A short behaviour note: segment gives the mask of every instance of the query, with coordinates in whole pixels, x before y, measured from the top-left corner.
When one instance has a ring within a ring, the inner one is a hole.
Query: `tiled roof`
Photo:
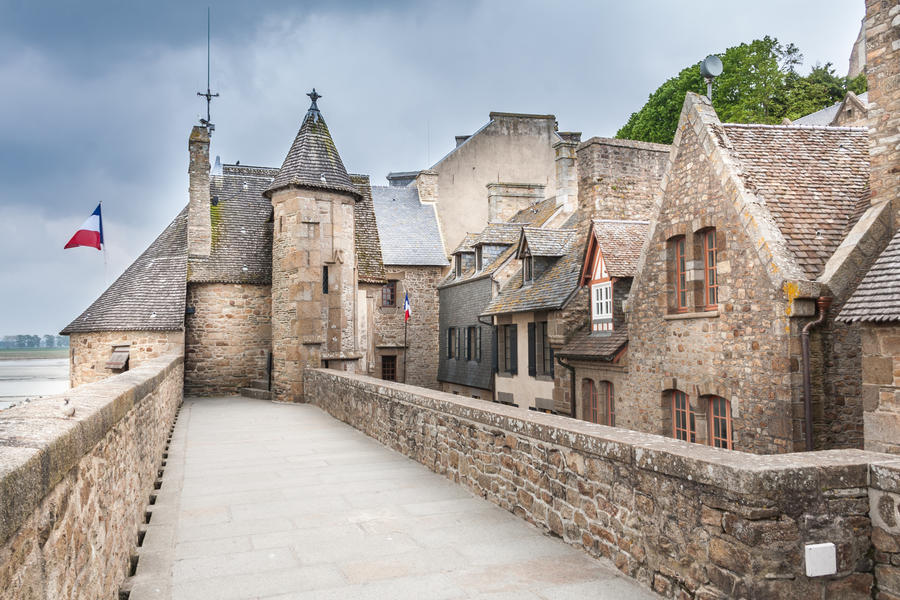
[[[473,245],[479,234],[473,233],[467,233],[464,238],[457,247],[451,254],[464,253],[471,253],[475,251]]]
[[[844,306],[839,315],[838,320],[847,322],[860,321],[873,321],[877,322],[900,321],[900,231],[897,232],[885,249],[875,262]]]
[[[628,335],[626,330],[620,328],[610,332],[592,332],[588,326],[577,332],[560,350],[556,351],[556,355],[565,357],[597,359],[611,361],[622,347],[628,342]]]
[[[574,230],[552,229],[544,229],[526,226],[522,228],[522,237],[532,256],[545,257],[559,257],[565,254],[570,238],[575,232]]]
[[[833,122],[840,108],[844,101],[840,101],[820,110],[798,118],[793,121],[793,125],[814,126],[828,126]],[[868,99],[868,93],[865,92],[857,96],[865,105]]]
[[[383,265],[381,247],[374,209],[369,175],[350,174],[350,178],[361,194],[361,199],[354,205],[355,237],[356,251],[358,263],[358,281],[370,283],[382,283],[386,281]]]
[[[313,102],[305,116],[299,131],[285,158],[282,166],[271,184],[264,192],[267,197],[277,190],[287,187],[309,187],[349,193],[358,198],[359,192],[352,182],[344,166],[321,113]]]
[[[186,207],[150,245],[96,301],[60,333],[64,335],[84,332],[126,330],[180,330],[184,322],[186,290],[187,220]]]
[[[494,298],[482,314],[487,315],[540,310],[551,310],[561,308],[578,286],[583,256],[582,237],[574,232],[570,232],[565,255],[559,259],[537,279],[528,285],[524,285],[521,269],[513,275],[498,296]]]
[[[859,217],[858,204],[867,187],[869,166],[868,155],[868,134],[866,128],[773,126],[767,125],[722,124],[741,166],[741,175],[748,190],[762,200],[779,227],[795,260],[812,279],[816,278],[853,224],[852,219]]]
[[[555,198],[548,198],[518,211],[513,217],[508,220],[508,223],[515,223],[530,224],[534,226],[541,226],[555,213],[558,208]]]
[[[610,276],[615,277],[632,277],[636,275],[638,262],[643,244],[649,233],[649,222],[642,221],[609,220],[594,220],[592,230],[601,252]]]
[[[373,203],[381,246],[382,259],[385,265],[405,265],[446,266],[448,261],[445,255],[434,205],[421,203],[415,186],[371,186]]]
[[[261,195],[278,171],[272,168],[232,165],[223,165],[223,175],[214,175],[210,177],[211,210],[211,252],[208,258],[191,257],[188,266],[188,277],[191,282],[258,283],[266,284],[271,282],[272,208],[270,201]]]
[[[494,223],[489,223],[478,235],[473,244],[474,247],[481,244],[500,245],[510,245],[518,242],[522,228],[522,223],[500,222]]]

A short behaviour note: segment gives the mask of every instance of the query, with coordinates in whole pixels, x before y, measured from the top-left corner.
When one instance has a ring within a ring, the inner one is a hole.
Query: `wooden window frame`
[[[615,426],[615,411],[614,390],[614,386],[612,382],[607,380],[599,381],[598,387],[599,387],[605,390],[605,400],[606,412],[605,416],[606,422],[605,424],[611,426]]]
[[[476,362],[481,362],[482,357],[481,330],[481,326],[475,326],[475,358]]]
[[[671,397],[672,432],[675,439],[692,442],[696,442],[696,437],[695,418],[690,406],[689,398],[687,394],[679,390],[672,390]],[[683,414],[683,426],[680,426],[679,419]],[[682,404],[681,408],[678,404]]]
[[[549,340],[549,326],[548,321],[542,321],[539,324],[541,351],[541,363],[539,373],[545,376],[552,376],[553,372],[553,363],[552,361],[553,355]]]
[[[523,271],[523,283],[526,284],[533,282],[534,278],[534,270],[533,257],[530,255],[526,255],[524,258]]]
[[[718,276],[717,278],[718,250],[716,240],[716,230],[712,228],[703,232],[704,276],[704,288],[705,310],[714,310],[718,308]]]
[[[382,355],[381,360],[381,379],[388,381],[397,381],[397,355]],[[391,377],[385,376],[390,372]]]
[[[473,326],[469,326],[466,330],[466,360],[468,361],[475,360],[476,354],[477,327]]]
[[[503,346],[504,351],[502,365],[502,372],[511,375],[518,375],[518,367],[517,328],[516,324],[506,324],[502,326]]]
[[[475,271],[480,272],[483,268],[483,251],[482,246],[477,246],[475,249]]]
[[[675,298],[674,306],[676,312],[688,312],[687,279],[686,236],[681,236],[673,237],[673,258],[674,262],[673,269],[674,276]]]
[[[730,401],[720,396],[709,396],[707,418],[709,431],[708,436],[710,446],[733,450],[733,428]],[[724,438],[720,435],[716,435],[716,424],[720,424],[719,433],[724,426],[725,432]]]
[[[582,406],[583,420],[589,422],[599,424],[599,400],[597,386],[591,378],[584,378],[582,381],[583,408]]]
[[[456,327],[449,327],[447,331],[448,331],[447,345],[447,358],[450,359],[454,358],[454,346],[456,338]]]
[[[389,280],[382,288],[382,307],[396,307],[396,301],[397,281],[393,280]]]

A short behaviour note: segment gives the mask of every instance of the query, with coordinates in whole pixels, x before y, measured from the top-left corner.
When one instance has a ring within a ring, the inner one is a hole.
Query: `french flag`
[[[404,313],[405,321],[409,320],[411,316],[411,306],[409,298],[406,292],[404,303]]]
[[[103,233],[101,211],[101,206],[99,203],[94,211],[76,232],[63,249],[67,249],[80,246],[93,247],[100,251],[103,243]]]

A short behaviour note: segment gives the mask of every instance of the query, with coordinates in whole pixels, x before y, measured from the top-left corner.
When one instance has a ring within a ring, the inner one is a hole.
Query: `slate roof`
[[[473,245],[479,234],[473,233],[467,233],[464,238],[457,247],[451,254],[466,253],[474,253],[474,247]]]
[[[549,198],[536,203],[519,211],[511,218],[506,222],[513,223],[530,224],[534,226],[540,226],[546,222],[558,209],[555,198]]]
[[[265,284],[271,283],[272,245],[272,207],[270,201],[262,196],[262,192],[268,187],[278,170],[273,168],[226,164],[222,166],[222,175],[210,176],[211,212],[211,252],[208,258],[190,257],[188,265],[188,278],[192,282],[248,283]]]
[[[837,320],[847,322],[861,321],[876,322],[900,321],[900,232],[899,230],[862,280],[841,311]]]
[[[270,186],[263,193],[269,198],[275,191],[288,187],[308,187],[341,192],[347,192],[359,199],[359,191],[353,184],[343,164],[324,119],[314,100],[306,114],[296,137],[284,160],[283,164]]]
[[[358,281],[378,284],[386,282],[382,259],[382,255],[380,241],[372,197],[372,192],[369,175],[350,174],[350,178],[361,194],[361,199],[354,205],[355,237],[355,243],[358,262]]]
[[[371,186],[372,196],[383,261],[385,265],[430,266],[447,266],[448,260],[444,251],[436,213],[434,206],[420,202],[416,186]]]
[[[583,256],[583,247],[580,242],[585,238],[571,230],[565,249],[565,255],[558,260],[536,280],[524,286],[521,268],[511,277],[508,283],[486,308],[482,314],[487,315],[544,310],[561,309],[578,286]]]
[[[643,244],[649,233],[649,222],[645,221],[610,220],[593,220],[592,225],[592,230],[605,262],[610,277],[632,277],[636,275],[638,262]]]
[[[565,254],[571,237],[575,232],[574,230],[552,229],[544,229],[526,226],[522,228],[522,237],[532,256],[545,257],[559,257]]]
[[[555,352],[556,355],[573,358],[579,358],[598,359],[611,361],[619,351],[628,341],[628,335],[626,330],[620,328],[610,332],[592,332],[589,327],[585,327],[575,333],[572,338],[559,350]]]
[[[832,105],[794,120],[792,125],[815,126],[828,126],[833,122],[844,100],[842,100]],[[869,93],[865,92],[856,96],[865,104],[867,104]]]
[[[869,167],[867,130],[863,128],[835,127],[805,127],[735,124],[722,124],[741,167],[740,174],[748,190],[762,200],[780,229],[795,260],[812,279],[816,278],[861,213],[858,208],[867,188]]]
[[[516,244],[520,237],[523,224],[512,222],[497,222],[490,223],[479,233],[472,246],[487,244],[494,245],[509,245]]]
[[[186,296],[187,246],[187,209],[185,207],[150,245],[91,306],[61,331],[62,335],[85,332],[135,330],[178,330],[183,328]]]

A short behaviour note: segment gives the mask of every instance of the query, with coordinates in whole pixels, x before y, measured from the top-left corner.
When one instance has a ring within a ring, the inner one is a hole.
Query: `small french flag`
[[[91,247],[101,250],[103,239],[103,232],[101,212],[101,206],[99,203],[94,211],[76,232],[63,249],[67,249],[80,246]]]
[[[408,291],[405,295],[404,305],[404,309],[405,321],[409,320],[411,316],[411,308],[410,301],[408,295]]]

